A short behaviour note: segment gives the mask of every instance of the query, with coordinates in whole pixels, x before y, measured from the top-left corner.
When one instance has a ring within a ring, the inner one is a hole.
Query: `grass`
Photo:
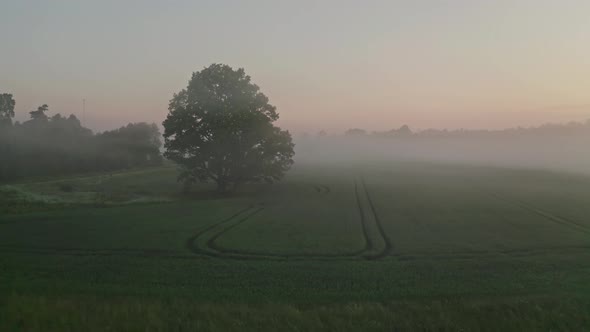
[[[307,179],[319,183],[323,183],[321,189],[311,184],[299,184],[297,176],[292,176],[292,182],[277,185],[259,198],[262,210],[253,217],[224,233],[216,242],[220,247],[239,251],[266,254],[284,254],[288,255],[307,254],[329,255],[344,254],[361,250],[364,245],[361,224],[354,194],[350,189],[353,179],[337,179],[333,183],[319,182],[323,179]]]
[[[560,304],[546,299],[538,299],[533,302],[518,300],[511,300],[491,305],[480,301],[413,301],[387,303],[353,303],[311,307],[305,306],[268,304],[258,305],[198,304],[181,300],[168,301],[148,299],[139,299],[125,297],[106,300],[102,298],[64,297],[58,299],[42,297],[13,296],[9,299],[10,308],[0,311],[0,329],[7,330],[21,329],[31,331],[103,331],[107,330],[152,331],[257,331],[261,329],[303,331],[404,331],[409,330],[432,331],[473,331],[572,330],[590,326],[590,319],[587,314],[590,309],[590,302],[574,298]],[[65,312],[76,313],[66,318],[61,315]],[[491,320],[497,322],[493,326],[483,323]]]
[[[589,330],[590,321],[590,179],[583,176],[535,171],[425,164],[395,163],[390,164],[342,166],[336,168],[297,166],[281,185],[247,185],[231,198],[210,194],[210,187],[197,187],[192,195],[181,196],[174,169],[168,167],[114,174],[59,179],[0,187],[0,326],[0,330],[58,331],[67,330],[284,330],[303,331],[326,330],[515,330]],[[104,192],[104,204],[97,204],[87,197]]]

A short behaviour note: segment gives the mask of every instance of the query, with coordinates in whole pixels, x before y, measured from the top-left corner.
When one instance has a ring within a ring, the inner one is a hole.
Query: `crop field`
[[[213,195],[211,186],[197,186],[185,194],[175,180],[176,170],[170,167],[0,185],[0,330],[79,330],[91,324],[98,330],[117,329],[255,330],[285,327],[299,331],[322,330],[590,330],[590,177],[545,171],[440,164],[391,162],[378,164],[330,165],[296,165],[283,182],[274,185],[252,184],[243,186],[232,196]]]

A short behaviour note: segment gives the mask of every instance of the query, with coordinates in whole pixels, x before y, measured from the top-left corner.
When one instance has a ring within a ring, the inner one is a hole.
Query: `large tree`
[[[0,126],[5,125],[12,125],[12,119],[14,116],[15,101],[13,98],[12,94],[4,93],[0,93]]]
[[[194,72],[186,88],[174,95],[169,105],[169,113],[163,124],[165,128],[165,156],[181,165],[182,169],[179,179],[186,183],[214,181],[221,193],[235,189],[240,183],[265,181],[270,183],[280,180],[293,163],[294,147],[289,132],[272,125],[279,117],[275,107],[269,104],[268,99],[251,80],[242,68],[235,70],[229,66],[221,64],[214,64],[198,72]]]

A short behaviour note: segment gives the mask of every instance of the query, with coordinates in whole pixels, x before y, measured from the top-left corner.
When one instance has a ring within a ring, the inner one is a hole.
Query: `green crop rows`
[[[228,319],[224,313],[262,315],[269,304],[276,304],[276,318],[304,330],[359,325],[342,321],[353,306],[361,319],[371,317],[371,310],[377,310],[375,330],[387,330],[390,323],[406,328],[490,330],[500,327],[498,312],[523,329],[583,330],[589,328],[586,314],[590,304],[590,177],[539,171],[414,163],[361,164],[345,166],[297,165],[282,184],[245,186],[229,198],[214,195],[208,186],[195,188],[191,194],[181,196],[173,168],[166,168],[42,181],[0,187],[0,313],[0,330],[16,329],[27,321],[43,325],[60,306],[69,307],[88,300],[100,306],[133,307],[140,311],[127,315],[167,315],[166,300],[186,316],[186,327],[208,315],[220,321],[201,325],[216,330],[241,330],[238,325],[228,327],[220,322]],[[175,325],[170,322],[137,320],[135,329]],[[46,330],[77,329],[84,322],[82,318],[51,327]],[[435,307],[441,317],[424,319],[420,312],[433,312]],[[46,318],[41,310],[21,310],[22,305],[47,308]],[[104,319],[126,314],[104,311]],[[61,183],[66,183],[74,190],[60,191]],[[256,329],[256,320],[250,322],[244,329]],[[563,317],[549,322],[539,317]],[[273,323],[260,318],[263,325]]]

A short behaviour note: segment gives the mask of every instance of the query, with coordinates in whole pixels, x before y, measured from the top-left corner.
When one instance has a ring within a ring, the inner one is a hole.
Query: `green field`
[[[175,180],[176,170],[172,167],[10,184],[0,187],[0,331],[11,330],[136,330],[352,330],[466,330],[565,330],[582,331],[590,328],[590,177],[549,171],[401,162],[339,166],[296,165],[282,183],[247,185],[230,197],[212,194],[212,187],[202,186],[185,195]]]

